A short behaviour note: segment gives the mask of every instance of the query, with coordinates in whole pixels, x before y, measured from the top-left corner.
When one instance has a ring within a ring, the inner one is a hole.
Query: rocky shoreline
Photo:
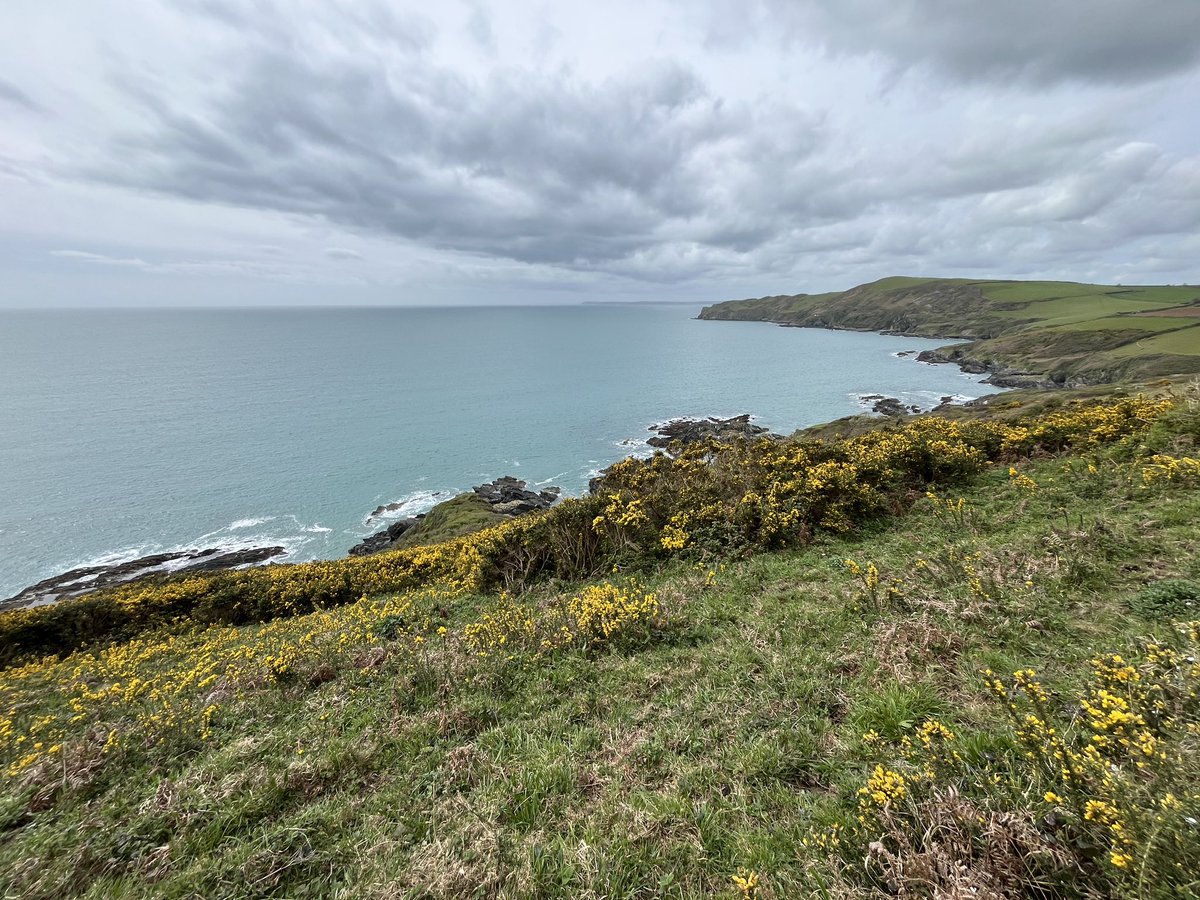
[[[0,602],[0,611],[44,605],[143,579],[170,575],[202,573],[262,564],[287,552],[282,545],[234,550],[212,548],[159,553],[120,563],[78,568],[43,580]]]
[[[121,563],[77,568],[45,579],[0,602],[0,611],[44,605],[145,579],[227,570],[272,562],[287,552],[282,545],[231,550],[227,548],[192,549],[154,554]],[[548,509],[561,498],[561,488],[553,486],[531,491],[526,482],[510,475],[474,487],[470,492],[445,500],[430,511],[399,519],[349,549],[349,556],[365,556],[389,549],[413,530],[425,525],[439,510],[471,497],[499,521]],[[708,440],[783,439],[780,435],[752,422],[750,413],[726,418],[677,418],[648,427],[653,434],[645,443],[668,454],[683,446]],[[901,415],[911,410],[895,399],[879,395],[865,395],[859,399],[875,401],[874,411],[886,415]],[[403,502],[379,505],[368,517],[369,521],[400,509]],[[589,491],[598,490],[605,471],[589,481]]]
[[[1065,378],[1058,380],[1041,376],[1037,373],[1028,372],[997,364],[993,361],[977,359],[969,355],[964,348],[951,347],[924,351],[917,355],[917,361],[933,365],[948,364],[957,365],[963,373],[989,375],[979,383],[1005,388],[1030,389],[1055,389],[1083,387],[1093,383],[1085,379],[1075,379]]]

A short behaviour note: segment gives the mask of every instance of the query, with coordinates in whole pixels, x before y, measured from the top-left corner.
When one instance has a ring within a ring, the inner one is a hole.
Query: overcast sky
[[[369,0],[5,0],[0,7],[0,305],[424,304],[716,299],[841,288],[890,274],[1055,278],[1126,283],[1200,282],[1200,0],[609,0],[603,3],[444,1],[439,5]]]

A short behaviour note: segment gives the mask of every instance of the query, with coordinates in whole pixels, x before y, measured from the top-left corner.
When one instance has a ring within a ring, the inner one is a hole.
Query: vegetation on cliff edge
[[[6,640],[40,635],[47,655],[31,657],[8,644],[0,685],[0,882],[6,896],[395,897],[1200,896],[1197,604],[1200,600],[1200,396],[1193,387],[1166,397],[1075,402],[1063,393],[1041,414],[958,422],[931,416],[843,440],[727,443],[617,467],[596,496],[447,543],[366,558],[163,582],[102,596],[88,619],[50,609],[0,616]]]

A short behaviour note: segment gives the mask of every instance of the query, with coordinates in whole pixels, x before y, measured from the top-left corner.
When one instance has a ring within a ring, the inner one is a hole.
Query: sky
[[[609,0],[605,3],[349,0],[6,0],[0,7],[0,306],[420,305],[722,299],[839,289],[893,274],[1056,279],[1132,284],[1200,282],[1200,0]]]

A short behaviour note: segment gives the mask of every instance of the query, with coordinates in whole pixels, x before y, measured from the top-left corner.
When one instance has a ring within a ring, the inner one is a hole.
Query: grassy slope
[[[842,292],[764,298],[715,304],[702,310],[701,318],[770,321],[784,324],[889,331],[928,337],[959,337],[972,342],[953,351],[953,357],[975,361],[1001,373],[1012,384],[1057,383],[1097,383],[1200,371],[1200,329],[1195,318],[1168,318],[1144,315],[1159,310],[1190,306],[1200,302],[1200,286],[1128,287],[1049,282],[972,281],[963,279],[889,278]]]
[[[392,544],[391,548],[411,547],[441,542],[487,528],[505,521],[506,517],[494,512],[490,504],[474,493],[464,493],[433,507],[420,523],[407,531]]]
[[[962,492],[969,513],[954,523],[923,501],[904,520],[862,536],[823,539],[801,552],[765,554],[728,564],[677,561],[644,576],[662,601],[668,625],[643,644],[468,672],[448,650],[416,673],[383,649],[349,653],[334,667],[251,689],[214,720],[212,736],[197,753],[161,749],[128,755],[92,773],[43,774],[43,783],[7,788],[0,810],[0,882],[6,896],[651,897],[735,896],[729,877],[743,867],[762,873],[762,897],[821,896],[799,847],[813,823],[853,796],[872,759],[860,736],[873,729],[891,741],[931,714],[961,729],[987,730],[1002,717],[980,684],[978,669],[1037,665],[1051,684],[1072,683],[1094,651],[1121,649],[1132,636],[1166,627],[1133,611],[1126,602],[1144,583],[1166,577],[1200,578],[1200,492],[1192,487],[1143,492],[1133,468],[1120,461],[1088,474],[1080,460],[1069,473],[1058,458],[1023,467],[1040,488],[1022,489],[1001,466]],[[843,561],[874,561],[885,577],[903,577],[913,601],[901,608],[870,609]],[[950,547],[979,552],[1000,587],[991,601],[974,600],[967,579],[936,563]],[[472,618],[487,598],[470,598],[441,613],[452,628]],[[936,561],[929,575],[913,572],[918,557]]]

